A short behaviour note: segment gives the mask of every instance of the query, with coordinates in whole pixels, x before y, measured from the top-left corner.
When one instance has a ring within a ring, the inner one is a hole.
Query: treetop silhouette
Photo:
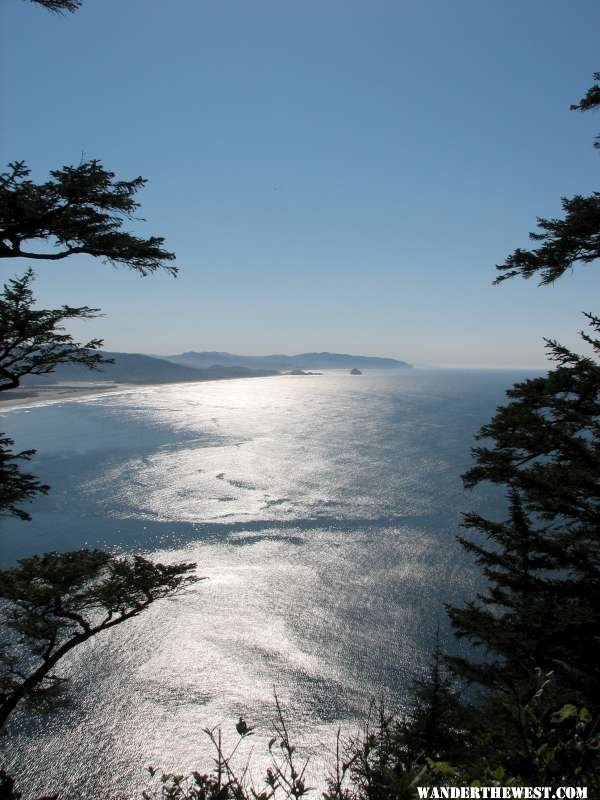
[[[43,183],[36,183],[29,179],[30,170],[23,161],[10,162],[8,170],[0,176],[0,258],[25,258],[37,260],[60,260],[75,254],[85,254],[101,258],[112,264],[123,264],[145,275],[163,268],[174,276],[178,269],[170,263],[176,256],[163,248],[164,238],[153,236],[144,238],[121,229],[125,221],[134,219],[133,215],[139,205],[134,196],[147,182],[140,176],[130,181],[115,180],[115,174],[105,169],[99,160],[93,159],[80,164],[51,171],[51,179]],[[53,245],[58,251],[30,247],[28,243],[36,240]]]
[[[62,324],[65,320],[95,318],[99,309],[65,306],[55,309],[39,309],[34,307],[35,300],[30,286],[35,276],[30,268],[23,277],[9,280],[0,294],[0,391],[18,387],[23,376],[48,374],[61,364],[79,364],[94,370],[102,364],[112,362],[97,351],[104,342],[99,339],[93,339],[84,344],[77,343],[70,334],[65,333]]]
[[[61,13],[65,11],[73,13],[81,7],[82,0],[30,0],[30,2],[40,5],[52,12]]]
[[[506,258],[504,263],[496,267],[501,273],[493,283],[498,284],[507,279],[518,276],[529,278],[538,273],[541,275],[540,286],[552,283],[577,263],[589,263],[600,258],[600,192],[594,192],[588,196],[576,195],[570,198],[562,197],[563,218],[537,218],[539,231],[529,233],[530,239],[541,243],[538,248],[530,250],[519,248]],[[571,106],[571,110],[586,111],[600,107],[600,71],[593,75],[595,82],[579,102]],[[596,138],[595,147],[600,147],[600,137]]]
[[[193,573],[196,564],[185,562],[169,565],[152,562],[140,556],[120,557],[98,550],[80,550],[66,553],[52,552],[20,560],[17,566],[0,572],[0,619],[5,633],[0,648],[0,728],[4,724],[19,703],[25,699],[41,702],[52,700],[63,682],[53,671],[59,661],[71,650],[94,636],[142,613],[156,600],[172,596],[199,579]]]
[[[448,658],[454,673],[496,691],[515,690],[535,668],[554,673],[557,689],[572,701],[584,702],[589,712],[599,713],[600,669],[597,656],[600,643],[600,334],[600,316],[587,313],[588,331],[580,334],[592,352],[581,356],[553,339],[546,339],[548,356],[556,364],[548,374],[516,383],[507,392],[509,400],[478,433],[479,445],[472,450],[475,463],[463,476],[465,487],[472,488],[485,482],[506,488],[511,508],[506,519],[497,522],[474,513],[465,514],[464,527],[478,536],[460,539],[462,545],[477,561],[487,579],[487,588],[463,608],[449,608],[450,619],[457,635],[483,650],[489,660],[475,660],[470,654]],[[525,277],[541,271],[542,283],[550,283],[576,262],[591,262],[600,258],[600,193],[563,200],[566,216],[560,220],[538,220],[545,234],[531,234],[532,238],[545,242],[535,251],[516,250],[505,262],[506,273],[495,282],[517,275]],[[594,85],[575,108],[585,111],[600,106],[600,86]]]

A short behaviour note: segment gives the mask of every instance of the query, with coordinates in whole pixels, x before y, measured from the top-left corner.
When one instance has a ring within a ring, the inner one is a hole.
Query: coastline
[[[45,404],[49,402],[58,402],[75,400],[133,388],[133,384],[105,384],[99,383],[78,386],[69,384],[57,384],[45,386],[25,387],[14,390],[8,390],[4,396],[0,395],[0,413],[24,407],[33,407]]]
[[[181,385],[231,380],[245,380],[249,378],[268,377],[275,377],[271,375],[243,375],[245,376],[204,377],[191,381],[154,382],[142,383],[111,383],[105,382],[91,383],[54,384],[20,387],[15,390],[8,390],[0,395],[0,414],[6,412],[22,408],[42,406],[49,403],[74,401],[101,395],[118,393],[144,387]]]

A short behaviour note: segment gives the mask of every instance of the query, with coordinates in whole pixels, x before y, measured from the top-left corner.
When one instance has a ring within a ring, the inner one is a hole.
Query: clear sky
[[[518,279],[493,288],[494,268],[516,246],[525,246],[536,217],[558,215],[561,195],[597,190],[600,156],[592,148],[600,117],[569,112],[600,69],[600,6],[596,0],[231,0],[86,0],[77,14],[59,17],[23,0],[1,0],[2,160],[26,159],[36,178],[44,179],[50,169],[94,156],[123,179],[143,175],[150,180],[141,196],[144,233],[165,236],[182,270],[177,280],[161,274],[146,278],[84,258],[36,264],[39,302],[99,305],[107,316],[77,329],[78,335],[103,336],[108,349],[167,354],[195,348],[252,354],[325,350],[399,357],[417,363],[441,365],[534,366],[544,364],[542,336],[552,336],[574,345],[583,310],[599,310],[599,266],[582,267],[546,289]],[[3,262],[3,279],[27,267],[27,262]]]

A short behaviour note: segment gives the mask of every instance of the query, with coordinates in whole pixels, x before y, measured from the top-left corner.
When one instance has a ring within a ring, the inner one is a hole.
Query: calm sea
[[[160,602],[140,617],[74,651],[62,670],[70,679],[69,704],[46,718],[18,717],[3,756],[28,798],[61,790],[64,797],[94,797],[118,790],[132,797],[144,784],[147,764],[180,770],[211,768],[211,753],[203,728],[222,725],[227,740],[240,714],[258,729],[253,742],[257,772],[264,761],[262,744],[271,736],[274,686],[284,707],[294,739],[307,754],[320,742],[332,749],[337,727],[351,733],[374,697],[402,706],[406,687],[427,661],[438,623],[450,649],[443,606],[471,595],[480,577],[456,541],[461,512],[473,508],[502,516],[503,495],[489,489],[464,493],[459,475],[469,466],[473,436],[504,399],[504,391],[524,372],[407,370],[355,376],[332,371],[319,376],[291,376],[139,388],[85,400],[20,409],[0,414],[0,426],[23,448],[38,448],[32,470],[53,488],[50,494],[32,504],[33,522],[1,521],[0,540],[4,565],[36,552],[94,547],[144,554],[163,561],[193,560],[204,579],[177,599]]]

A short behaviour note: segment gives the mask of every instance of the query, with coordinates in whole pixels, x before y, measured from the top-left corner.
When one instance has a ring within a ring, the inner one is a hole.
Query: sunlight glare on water
[[[25,777],[26,798],[63,789],[76,798],[99,788],[134,795],[144,784],[147,764],[180,770],[210,768],[211,751],[201,729],[220,724],[230,733],[241,714],[258,729],[253,741],[257,768],[264,762],[261,745],[271,735],[274,685],[287,711],[291,729],[305,752],[321,740],[332,748],[338,724],[351,732],[373,699],[382,694],[401,705],[404,689],[426,661],[438,621],[445,631],[444,602],[459,600],[477,580],[455,539],[461,512],[479,503],[488,509],[499,501],[491,492],[465,497],[459,475],[468,466],[473,434],[487,420],[516,376],[508,373],[412,371],[353,376],[337,373],[146,387],[74,402],[21,409],[2,414],[2,426],[20,448],[36,446],[35,472],[53,487],[49,496],[34,503],[32,523],[2,522],[6,564],[35,552],[91,546],[138,552],[166,562],[193,560],[202,579],[178,598],[154,604],[145,614],[73,651],[62,671],[70,677],[69,705],[42,720],[20,714],[7,747],[8,766]]]

